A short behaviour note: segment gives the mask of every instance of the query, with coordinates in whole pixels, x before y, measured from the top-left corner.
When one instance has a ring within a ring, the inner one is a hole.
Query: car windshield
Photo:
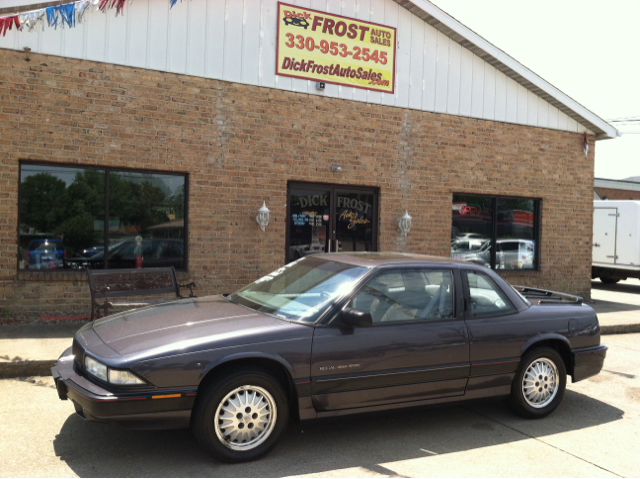
[[[261,278],[233,294],[229,299],[233,302],[260,312],[271,314],[289,320],[313,323],[332,305],[335,299],[351,291],[356,281],[369,271],[367,268],[340,263],[315,257],[306,257],[287,265]]]

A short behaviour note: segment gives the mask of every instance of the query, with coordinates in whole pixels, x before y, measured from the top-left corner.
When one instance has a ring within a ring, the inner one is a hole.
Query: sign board
[[[335,15],[282,3],[278,3],[278,21],[276,71],[278,75],[337,84],[394,94],[396,32],[395,28]]]

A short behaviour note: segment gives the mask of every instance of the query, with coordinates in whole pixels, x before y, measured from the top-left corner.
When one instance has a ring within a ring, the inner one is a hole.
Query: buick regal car
[[[527,418],[544,418],[558,407],[565,390],[567,374],[576,382],[600,373],[607,348],[600,344],[600,330],[595,312],[576,297],[524,288],[519,292],[487,268],[444,258],[398,253],[344,253],[306,256],[275,271],[232,294],[179,300],[102,318],[83,326],[52,369],[60,399],[70,399],[77,413],[87,421],[112,423],[130,428],[191,428],[199,442],[221,461],[236,462],[259,458],[275,447],[290,417],[302,421],[328,417],[505,395],[515,412]]]

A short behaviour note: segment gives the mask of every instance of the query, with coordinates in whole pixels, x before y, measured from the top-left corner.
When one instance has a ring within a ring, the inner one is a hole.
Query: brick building
[[[590,295],[592,200],[595,140],[616,137],[617,130],[427,1],[372,0],[358,10],[348,2],[296,2],[301,12],[332,14],[395,28],[395,78],[388,93],[328,82],[319,90],[315,80],[276,75],[278,5],[275,0],[238,1],[194,0],[169,8],[165,0],[134,0],[121,16],[90,12],[77,28],[11,32],[0,38],[0,238],[0,305],[12,313],[47,317],[88,315],[89,295],[84,268],[176,266],[180,276],[198,282],[199,295],[232,291],[284,263],[315,251],[392,250],[461,257],[496,268],[511,283]],[[270,211],[270,222],[263,232],[255,218],[264,202]],[[407,236],[403,235],[397,224],[406,211],[413,218]],[[15,0],[15,12],[28,9]]]
[[[596,178],[594,180],[594,191],[597,196],[598,197],[593,199],[625,200],[640,200],[640,182],[629,180],[615,180]]]

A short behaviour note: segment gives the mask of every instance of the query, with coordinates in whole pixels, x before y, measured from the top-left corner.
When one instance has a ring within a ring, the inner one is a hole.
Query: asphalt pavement
[[[290,424],[279,447],[260,461],[236,465],[219,464],[199,447],[188,430],[168,431],[129,431],[106,425],[86,423],[74,413],[70,401],[59,401],[51,378],[45,377],[0,380],[0,395],[3,399],[0,419],[3,429],[0,439],[0,476],[7,477],[279,477],[285,476],[328,477],[595,477],[640,476],[640,334],[608,335],[603,341],[610,349],[601,375],[568,386],[563,402],[553,414],[543,420],[526,420],[514,415],[500,400],[363,416],[355,416],[300,425]]]

